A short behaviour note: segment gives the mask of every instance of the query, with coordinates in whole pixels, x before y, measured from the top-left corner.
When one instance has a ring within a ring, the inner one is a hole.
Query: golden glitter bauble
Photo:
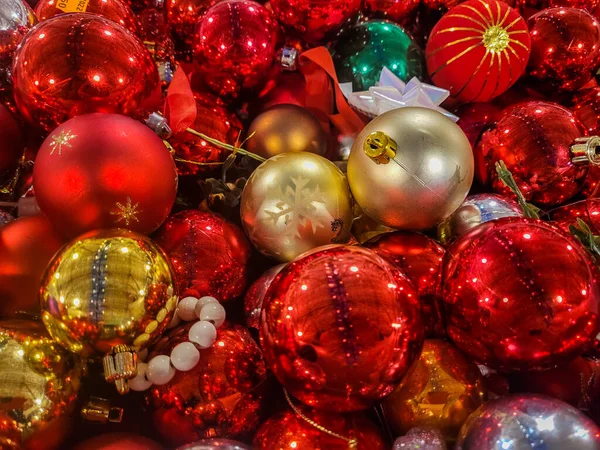
[[[462,425],[473,411],[485,402],[487,395],[479,368],[475,363],[469,360],[451,344],[441,340],[426,340],[419,360],[413,365],[401,383],[383,403],[385,415],[392,428],[399,434],[405,435],[412,427],[432,427],[440,429],[448,441],[454,441]]]
[[[363,129],[354,142],[348,162],[347,175],[354,198],[367,214],[382,224],[392,228],[422,230],[433,227],[451,214],[464,200],[471,186],[474,173],[473,154],[467,137],[455,123],[439,112],[419,107],[406,107],[387,112],[375,118]]]
[[[177,302],[173,272],[168,259],[161,249],[147,237],[125,230],[120,229],[96,231],[82,236],[63,247],[51,262],[42,281],[41,294],[41,305],[43,322],[54,339],[73,352],[88,356],[107,353],[119,346],[132,346],[134,350],[141,350],[161,335],[172,318]]]
[[[345,176],[333,163],[318,155],[306,152],[285,153],[272,157],[258,167],[250,177],[243,191],[241,202],[241,216],[245,231],[256,248],[264,254],[285,262],[313,248],[332,243],[346,242],[349,238],[352,219],[352,208],[349,187]]]
[[[272,107],[261,113],[253,120],[248,131],[250,137],[245,145],[247,150],[267,158],[286,152],[309,152],[324,155],[327,149],[328,136],[323,129],[320,122],[309,110],[293,104],[281,104]]]
[[[41,323],[32,321],[15,320],[0,322],[0,414],[0,448],[4,450],[46,450],[59,449],[72,425],[72,418],[68,416],[73,412],[79,389],[82,369],[82,362],[79,357],[68,352],[50,337]]]

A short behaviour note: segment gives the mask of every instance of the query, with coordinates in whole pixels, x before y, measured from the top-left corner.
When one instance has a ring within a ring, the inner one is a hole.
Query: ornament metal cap
[[[363,143],[363,150],[367,156],[373,160],[377,164],[387,164],[390,160],[396,156],[397,150],[397,144],[392,138],[382,131],[377,131],[370,133]]]
[[[86,421],[104,424],[110,422],[115,423],[119,423],[122,421],[123,413],[123,408],[117,407],[112,407],[110,403],[107,399],[92,396],[86,405],[83,406],[81,410],[81,415]]]
[[[124,345],[118,345],[113,347],[110,353],[103,357],[103,361],[105,380],[110,383],[114,382],[120,394],[125,394],[129,392],[128,380],[134,378],[137,374],[137,353],[131,347]]]
[[[284,47],[281,51],[280,62],[283,69],[289,71],[295,71],[297,68],[298,58],[298,54],[299,54],[298,50],[292,47]]]
[[[571,147],[571,151],[573,155],[572,163],[576,165],[586,165],[591,164],[596,166],[600,165],[600,137],[596,136],[585,137],[577,138]]]
[[[166,118],[157,112],[152,112],[145,121],[145,124],[151,129],[162,139],[166,139],[170,137],[172,133],[172,131],[167,122]]]

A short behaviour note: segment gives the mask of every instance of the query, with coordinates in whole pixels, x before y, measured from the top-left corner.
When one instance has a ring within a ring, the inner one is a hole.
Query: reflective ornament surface
[[[37,23],[37,19],[28,4],[23,0],[4,0],[0,9],[0,90],[10,86],[10,75],[13,55],[16,48],[30,28]]]
[[[195,30],[199,20],[208,9],[216,4],[220,0],[171,0],[164,3],[167,21],[170,26],[175,42],[176,48],[179,60],[190,61],[193,53],[194,39]]]
[[[261,344],[269,367],[285,388],[303,403],[319,409],[340,412],[366,409],[390,393],[418,356],[423,342],[423,330],[416,291],[406,276],[389,262],[370,250],[353,246],[331,246],[310,253],[286,265],[268,289],[263,306],[260,334]]]
[[[451,214],[464,200],[471,186],[474,169],[473,156],[468,139],[459,127],[444,115],[426,108],[408,107],[384,113],[373,120],[363,129],[354,142],[348,162],[348,179],[354,198],[368,216],[387,226],[394,228],[423,230],[433,227]],[[376,154],[381,156],[368,156]]]
[[[576,224],[578,219],[583,220],[590,228],[594,234],[600,234],[600,199],[596,198],[589,198],[589,199],[576,202],[562,206],[549,212],[548,215],[552,223],[565,231],[570,233],[569,226]]]
[[[0,404],[0,447],[6,450],[58,450],[64,448],[63,443],[72,425],[73,419],[69,416],[74,410],[81,382],[82,362],[76,355],[72,355],[57,343],[51,339],[41,323],[32,321],[0,321],[0,396],[3,400]]]
[[[394,442],[393,450],[445,450],[447,449],[443,435],[438,430],[429,428],[413,428],[406,435],[398,438]]]
[[[88,439],[76,446],[73,450],[163,450],[163,447],[154,441],[140,435],[129,433],[103,433],[104,434]]]
[[[448,218],[438,225],[438,238],[442,244],[446,244],[454,240],[481,224],[491,221],[506,217],[522,217],[522,211],[516,202],[510,198],[495,194],[486,193],[468,196],[455,212],[451,214]]]
[[[582,89],[574,95],[570,107],[576,117],[584,126],[589,135],[595,135],[600,134],[600,86],[587,89]]]
[[[266,382],[266,370],[260,349],[246,329],[226,322],[218,330],[217,341],[212,347],[201,349],[196,346],[200,353],[199,363],[189,371],[177,371],[173,379],[166,384],[151,387],[146,395],[152,412],[153,424],[165,443],[171,447],[209,438],[236,438],[250,435],[258,427],[264,401]],[[162,338],[150,351],[149,358],[159,355],[170,355],[172,350],[176,345],[189,339],[189,330],[194,323],[178,326]]]
[[[141,41],[119,24],[97,15],[84,13],[57,16],[41,23],[24,40],[15,55],[13,66],[13,83],[16,104],[22,115],[32,124],[50,131],[70,118],[91,112],[115,113],[127,115],[135,115],[158,87],[158,73],[150,54]]]
[[[251,448],[245,444],[235,441],[227,439],[204,439],[193,443],[189,444],[178,448],[177,450],[251,450]]]
[[[480,371],[476,364],[469,359],[451,344],[441,340],[425,340],[421,355],[392,394],[385,399],[382,404],[387,421],[398,434],[403,435],[415,427],[429,427],[439,429],[443,434],[445,440],[451,442],[455,440],[461,427],[471,413],[484,403],[487,397]]]
[[[500,117],[502,108],[492,103],[469,103],[461,106],[455,114],[460,118],[456,125],[459,125],[469,140],[472,147],[475,148],[483,132],[495,124]]]
[[[547,450],[597,450],[600,446],[600,429],[587,417],[576,409],[565,403],[548,397],[532,394],[522,394],[509,396],[488,402],[474,413],[462,428],[457,445],[456,450],[529,450],[533,448],[543,448]]]
[[[122,344],[141,350],[160,336],[172,318],[177,302],[173,273],[168,260],[162,250],[147,237],[125,230],[119,229],[97,231],[81,236],[64,247],[52,260],[42,281],[40,292],[43,321],[53,338],[71,351],[87,357],[100,353],[105,354],[117,345]]]
[[[356,25],[344,32],[331,48],[332,55],[339,83],[352,82],[353,92],[368,90],[370,86],[375,86],[385,66],[404,81],[408,81],[414,77],[422,78],[426,73],[424,62],[423,52],[406,31],[401,27],[390,22],[378,20],[371,20]]]
[[[458,239],[448,248],[444,259],[443,280],[446,331],[457,347],[479,362],[495,369],[512,370],[542,370],[570,360],[584,352],[593,342],[597,333],[598,307],[600,292],[597,282],[597,270],[588,253],[573,237],[542,221],[517,218],[505,218],[480,225]]]
[[[259,329],[260,319],[264,298],[271,283],[282,269],[286,265],[280,264],[269,269],[254,282],[247,291],[244,298],[244,304],[246,324],[249,328]]]
[[[348,241],[352,219],[352,210],[348,182],[340,170],[330,161],[316,154],[305,152],[278,154],[260,165],[252,174],[244,188],[241,200],[241,217],[244,228],[254,246],[262,253],[285,263],[313,248],[332,243],[342,243]]]

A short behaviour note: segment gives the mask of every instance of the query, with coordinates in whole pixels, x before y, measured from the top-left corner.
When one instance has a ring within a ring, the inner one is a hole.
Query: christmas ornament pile
[[[597,0],[526,1],[472,0],[274,0],[264,3],[247,0],[5,0],[0,10],[0,389],[0,448],[33,450],[109,449],[264,450],[447,450],[600,449],[600,315],[600,201],[597,197],[600,178],[600,10]]]

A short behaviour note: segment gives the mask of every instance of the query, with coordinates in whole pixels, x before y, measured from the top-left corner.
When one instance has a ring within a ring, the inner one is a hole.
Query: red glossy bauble
[[[195,30],[200,18],[209,8],[219,2],[219,0],[170,0],[165,3],[167,21],[171,27],[176,44],[179,57],[190,62],[192,56]]]
[[[158,86],[158,74],[151,56],[140,40],[120,25],[100,16],[84,13],[74,13],[57,16],[39,24],[25,38],[15,55],[13,66],[13,82],[17,107],[24,117],[34,125],[39,125],[48,131],[72,117],[92,112],[117,113],[131,115],[138,113],[144,101],[149,99]]]
[[[571,112],[557,104],[533,101],[506,108],[496,126],[484,133],[474,153],[477,167],[485,166],[486,171],[478,171],[477,175],[483,184],[491,183],[495,192],[512,197],[512,192],[497,177],[495,166],[496,161],[503,160],[510,171],[526,199],[536,204],[547,206],[559,205],[574,196],[582,188],[588,168],[584,166],[575,166],[571,161],[572,155],[570,149],[575,140],[585,134],[584,130]]]
[[[40,21],[44,21],[57,15],[73,12],[79,13],[84,12],[100,15],[117,23],[128,29],[134,33],[138,32],[138,24],[134,13],[128,4],[125,0],[88,0],[79,4],[73,1],[40,0],[35,9],[35,14]]]
[[[582,188],[580,194],[588,198],[598,197],[600,194],[600,188],[598,187],[600,183],[600,166],[590,166],[587,174]]]
[[[20,42],[28,31],[37,21],[36,17],[27,3],[23,0],[4,0],[0,9],[0,90],[9,87],[10,83],[10,71],[14,52]]]
[[[189,371],[177,371],[173,379],[165,385],[151,387],[147,395],[156,429],[166,443],[172,446],[177,446],[208,437],[237,438],[249,435],[258,427],[266,386],[266,370],[260,349],[246,329],[240,326],[225,323],[218,331],[216,344],[207,349],[200,349],[200,359],[198,364]],[[149,359],[158,354],[170,355],[173,348],[178,344],[188,340],[188,333],[192,323],[175,328],[158,342],[150,352]]]
[[[456,114],[460,119],[457,123],[461,128],[469,140],[473,148],[475,148],[483,132],[495,124],[500,117],[502,109],[494,104],[490,103],[470,103],[464,105],[459,108]]]
[[[600,134],[600,87],[597,86],[592,88],[582,90],[575,94],[572,100],[572,104],[570,108],[573,112],[576,118],[585,126],[586,130],[589,135],[596,135]]]
[[[241,142],[243,126],[237,116],[219,103],[218,99],[209,94],[195,94],[197,113],[195,121],[189,128],[225,143],[233,145],[237,142]],[[195,136],[188,132],[184,131],[172,136],[169,140],[179,158],[203,164],[212,164],[222,162],[231,154],[229,151],[213,145],[201,138]],[[183,162],[176,162],[179,175],[188,175],[211,172],[221,167],[213,165],[200,165]]]
[[[11,170],[15,169],[24,150],[25,146],[25,141],[21,130],[11,111],[4,105],[0,105],[0,176]]]
[[[33,185],[40,208],[65,236],[74,237],[85,232],[98,229],[120,227],[146,234],[156,230],[167,217],[174,203],[177,186],[177,176],[173,159],[160,138],[144,125],[128,117],[115,114],[97,114],[79,116],[62,124],[51,133],[41,146],[36,159],[33,175]]]
[[[291,411],[286,411],[276,415],[265,422],[259,429],[253,441],[253,450],[286,450],[290,449],[315,450],[348,450],[348,441],[330,435],[319,430],[308,423]],[[350,439],[357,439],[357,450],[387,450],[387,446],[380,430],[362,414],[342,415],[309,410],[308,408],[302,408],[302,412],[321,426],[328,430]]]
[[[526,23],[520,16],[518,12],[505,3],[494,0],[469,0],[453,8],[439,20],[431,32],[426,48],[427,69],[435,85],[449,90],[453,97],[464,102],[485,102],[505,92],[520,76],[524,71],[529,57],[531,42]]]
[[[507,370],[539,370],[570,361],[588,348],[598,332],[598,307],[600,299],[597,270],[587,251],[574,238],[543,221],[517,218],[505,218],[480,225],[454,242],[448,249],[445,256],[443,278],[445,321],[448,335],[458,347],[476,360],[493,368]]]
[[[244,298],[244,304],[246,324],[250,328],[259,329],[260,319],[264,298],[269,287],[272,282],[285,265],[286,264],[280,264],[269,269],[254,282],[247,291]]]
[[[39,315],[39,287],[46,267],[56,252],[61,248],[65,241],[44,216],[38,215],[18,219],[0,228],[0,318],[14,318],[21,312]]]
[[[299,72],[283,72],[273,89],[269,91],[266,95],[253,105],[253,111],[252,118],[271,107],[283,104],[291,104],[306,108],[306,84],[304,76]]]
[[[200,65],[199,72],[208,87],[222,98],[231,101],[243,97],[254,97],[258,96],[275,72],[274,64],[276,56],[279,36],[277,23],[271,12],[262,5],[250,0],[224,0],[209,9],[199,21],[194,40],[194,60]]]
[[[582,9],[568,8],[547,8],[527,20],[531,35],[531,54],[527,68],[527,74],[538,82],[537,87],[553,92],[557,90],[568,91],[575,91],[589,82],[600,63],[600,25],[592,15]]]
[[[281,384],[293,395],[306,404],[324,410],[340,412],[366,409],[391,392],[419,354],[423,341],[423,329],[416,290],[406,276],[394,265],[370,250],[352,246],[331,246],[311,253],[288,264],[271,284],[264,300],[261,322],[260,338],[267,363]]]
[[[251,251],[249,242],[241,229],[216,214],[194,210],[186,210],[171,216],[154,236],[155,240],[165,251],[170,258],[174,268],[180,296],[193,296],[198,298],[205,295],[212,295],[222,302],[240,296],[244,291],[247,279],[247,266]]]
[[[366,242],[364,246],[372,250],[394,262],[410,280],[416,288],[419,298],[426,337],[444,336],[444,331],[438,304],[441,294],[441,270],[442,262],[445,251],[443,247],[432,239],[419,233],[399,231],[379,235]]]
[[[287,29],[289,33],[294,34],[310,44],[317,44],[329,40],[337,35],[345,25],[349,24],[358,16],[361,6],[361,0],[271,0],[270,3],[277,20]]]
[[[142,436],[130,433],[106,433],[86,440],[75,447],[74,450],[163,450],[163,447],[154,441]]]
[[[553,224],[564,230],[565,232],[569,232],[569,226],[577,224],[577,219],[583,220],[590,228],[595,235],[600,235],[600,198],[588,198],[590,199],[575,202],[550,211],[548,215]]]

